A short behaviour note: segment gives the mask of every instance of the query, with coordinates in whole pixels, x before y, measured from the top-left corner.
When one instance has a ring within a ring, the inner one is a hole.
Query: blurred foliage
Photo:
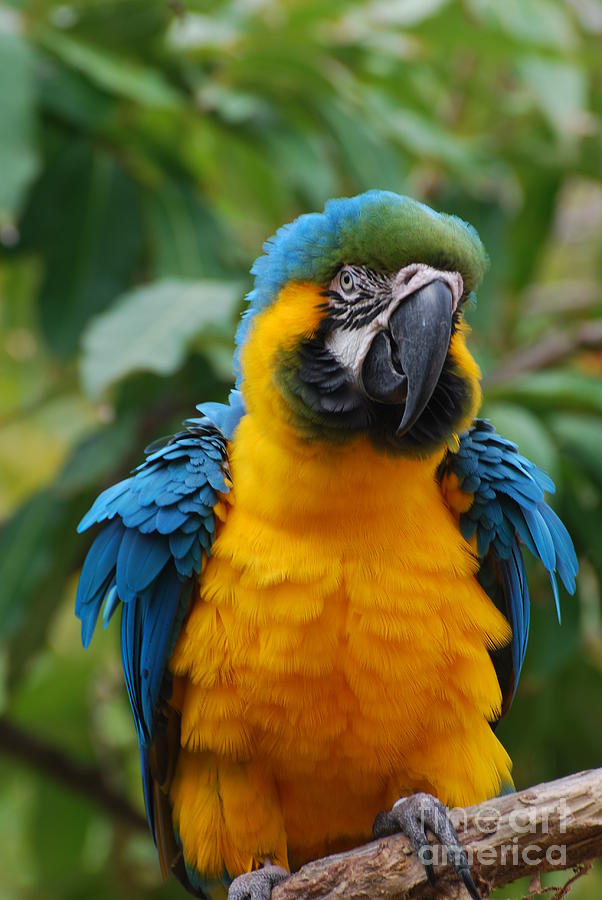
[[[89,541],[75,536],[75,524],[97,492],[135,465],[146,442],[175,428],[201,400],[225,398],[231,378],[232,333],[250,264],[273,229],[303,211],[320,208],[328,197],[379,187],[410,194],[473,222],[490,252],[492,264],[471,317],[474,347],[486,375],[487,414],[525,453],[550,471],[559,486],[554,504],[571,529],[582,562],[577,597],[563,600],[563,626],[557,627],[543,573],[532,569],[533,623],[530,649],[517,701],[499,732],[515,761],[516,782],[522,786],[601,763],[602,620],[600,611],[602,459],[601,251],[602,247],[600,0],[329,0],[190,0],[19,0],[0,4],[0,512],[1,703],[4,714],[62,748],[67,755],[99,765],[105,779],[141,807],[135,738],[122,688],[114,628],[83,654],[72,609],[77,572]],[[150,839],[111,820],[91,802],[7,757],[0,757],[0,899],[182,897],[177,885],[162,886]],[[575,898],[602,896],[602,877],[594,872],[574,889]]]

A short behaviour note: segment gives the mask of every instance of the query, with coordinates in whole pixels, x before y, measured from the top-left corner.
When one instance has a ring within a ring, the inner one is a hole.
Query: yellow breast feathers
[[[230,447],[233,490],[191,609],[170,663],[175,679],[174,703],[181,709],[181,752],[171,794],[175,819],[187,859],[206,875],[248,871],[268,857],[282,866],[368,838],[374,816],[402,794],[425,788],[450,805],[472,803],[498,793],[502,780],[509,781],[510,760],[487,723],[500,712],[501,694],[488,651],[509,641],[510,627],[475,580],[478,564],[442,496],[435,474],[443,452],[421,461],[377,453],[365,436],[329,450],[298,437],[287,422],[281,398],[273,384],[269,360],[286,335],[316,329],[320,315],[307,322],[307,297],[296,305],[296,294],[312,288],[289,287],[274,306],[258,316],[243,356],[243,371],[249,374],[247,409]],[[464,334],[458,330],[451,345],[460,359],[464,351]]]

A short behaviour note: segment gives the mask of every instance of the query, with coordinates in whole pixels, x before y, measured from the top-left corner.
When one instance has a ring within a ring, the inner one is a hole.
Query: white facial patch
[[[434,281],[442,281],[448,286],[452,295],[452,316],[456,309],[463,293],[463,280],[459,272],[452,272],[435,269],[423,263],[415,263],[404,267],[391,278],[391,302],[385,307],[366,325],[356,328],[335,328],[326,338],[326,346],[339,362],[343,366],[358,379],[363,362],[377,333],[387,329],[392,315],[402,302],[408,297]],[[337,290],[338,274],[330,286],[330,290]]]
[[[391,313],[408,294],[414,293],[433,281],[443,281],[449,288],[452,295],[452,315],[456,310],[463,293],[463,279],[459,272],[452,272],[441,270],[437,270],[425,264],[418,263],[408,265],[399,271],[394,278],[393,289],[395,306],[391,309]]]

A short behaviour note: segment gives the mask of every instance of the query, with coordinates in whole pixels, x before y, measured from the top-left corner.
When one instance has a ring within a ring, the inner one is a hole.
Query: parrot
[[[530,601],[523,553],[528,550],[546,569],[560,620],[558,577],[570,594],[575,590],[577,559],[568,531],[544,497],[555,490],[552,480],[479,415],[481,371],[468,349],[466,314],[489,263],[477,231],[463,220],[391,191],[371,190],[356,196],[331,199],[321,212],[303,214],[271,236],[251,270],[254,280],[236,335],[233,364],[237,382],[226,403],[205,402],[176,434],[152,442],[134,473],[101,493],[79,525],[80,532],[101,524],[83,563],[75,602],[85,648],[102,613],[105,626],[120,607],[122,671],[138,738],[145,808],[164,878],[171,872],[194,897],[268,900],[275,886],[306,862],[398,831],[408,836],[432,882],[435,878],[428,834],[432,831],[473,898],[480,897],[448,813],[449,807],[470,805],[513,790],[511,760],[495,733],[515,694],[527,647]]]

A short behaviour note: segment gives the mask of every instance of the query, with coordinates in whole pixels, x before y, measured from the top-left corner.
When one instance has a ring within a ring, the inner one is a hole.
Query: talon
[[[287,879],[290,875],[285,869],[274,865],[265,865],[264,867],[237,877],[233,880],[228,891],[228,900],[270,900],[271,892],[275,885]]]
[[[382,812],[377,815],[373,827],[373,834],[376,838],[402,832],[408,838],[413,848],[424,867],[427,878],[431,885],[435,884],[434,859],[433,851],[426,834],[427,830],[432,833],[446,851],[447,858],[462,881],[473,900],[481,900],[481,896],[477,889],[471,874],[466,852],[460,843],[445,806],[431,794],[418,793],[397,801],[389,812]]]

